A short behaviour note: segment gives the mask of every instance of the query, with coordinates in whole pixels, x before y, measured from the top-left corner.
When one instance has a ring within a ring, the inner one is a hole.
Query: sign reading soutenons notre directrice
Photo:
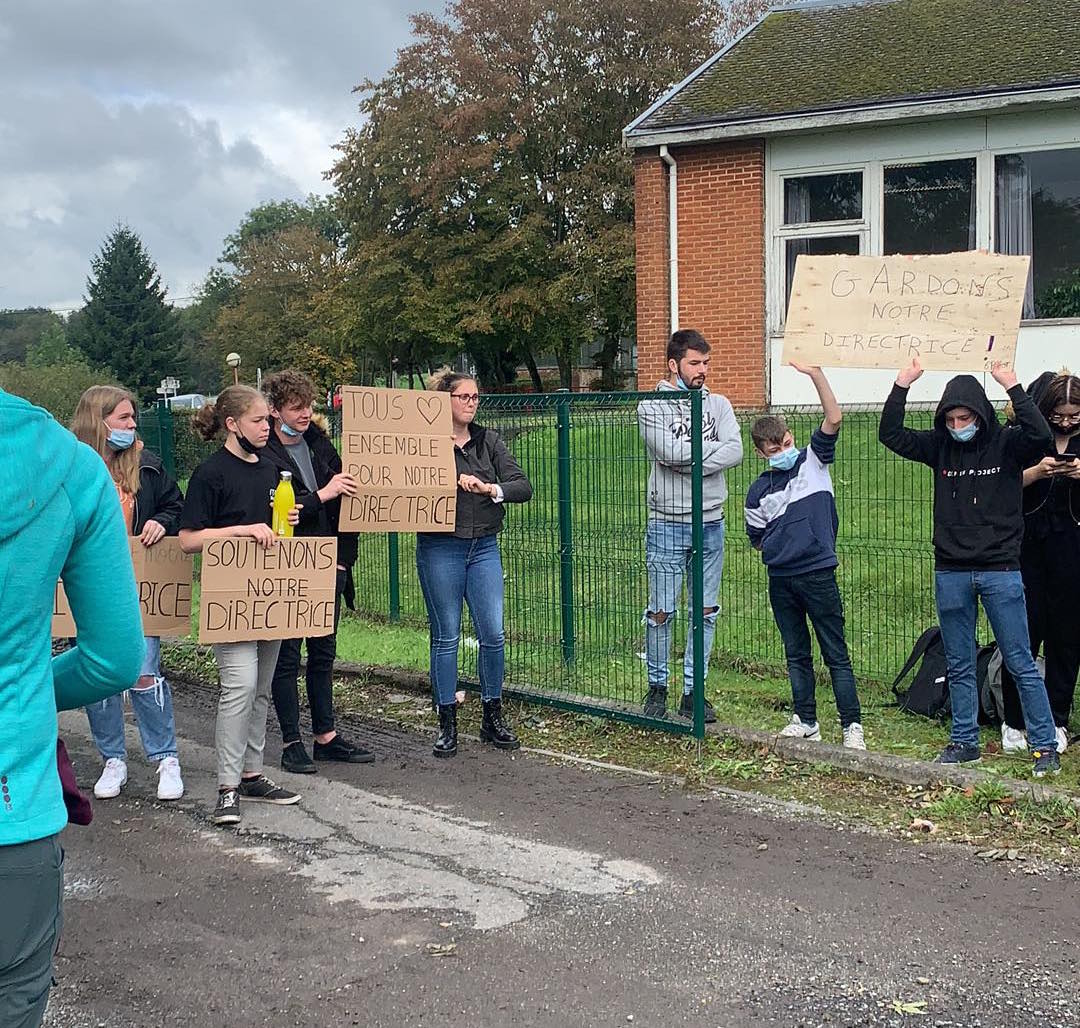
[[[186,636],[190,630],[192,590],[192,558],[181,550],[178,539],[167,537],[151,547],[145,547],[137,536],[129,539],[144,633],[149,636]],[[55,590],[52,632],[53,638],[72,638],[78,633],[62,584],[58,582]]]
[[[337,558],[337,538],[300,537],[278,538],[272,546],[264,547],[248,536],[216,539],[205,545],[202,561],[199,624],[199,642],[212,643],[319,637],[334,633],[335,586]]]
[[[342,458],[344,471],[356,479],[358,489],[355,497],[342,496],[339,526],[344,531],[375,532],[454,532],[456,516],[457,477],[449,393],[391,389],[344,387],[343,394]]]
[[[798,256],[784,333],[783,364],[900,369],[917,358],[924,368],[954,371],[985,371],[996,361],[1013,364],[1031,257],[965,252],[940,255],[877,257],[873,256]]]

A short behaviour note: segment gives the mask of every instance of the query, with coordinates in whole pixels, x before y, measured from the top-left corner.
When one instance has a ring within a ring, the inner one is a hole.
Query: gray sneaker
[[[291,805],[299,802],[300,795],[276,784],[264,775],[260,775],[256,778],[242,779],[239,788],[239,794],[246,799],[280,805]]]
[[[1055,747],[1050,749],[1037,749],[1033,751],[1034,762],[1032,775],[1037,778],[1042,778],[1049,774],[1056,775],[1060,773],[1061,769],[1060,755]]]
[[[219,791],[216,805],[210,819],[216,825],[238,824],[241,820],[238,790],[230,789]]]

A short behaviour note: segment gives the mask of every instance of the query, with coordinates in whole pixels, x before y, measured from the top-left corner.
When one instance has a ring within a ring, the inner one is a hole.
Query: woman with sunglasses
[[[1058,752],[1064,752],[1069,741],[1068,726],[1080,664],[1080,607],[1072,598],[1080,573],[1080,376],[1044,373],[1028,389],[1053,431],[1053,441],[1046,456],[1023,473],[1025,526],[1021,561],[1032,650],[1037,655],[1041,646],[1045,665],[1045,682],[1056,728]],[[1002,747],[1007,752],[1025,751],[1024,721],[1015,684],[1007,673],[1003,673],[1004,721],[1002,725]]]
[[[481,738],[501,749],[516,749],[521,745],[505,720],[501,703],[505,658],[503,623],[503,572],[497,539],[504,517],[504,503],[526,503],[532,496],[531,484],[498,434],[475,423],[479,397],[478,385],[473,377],[443,368],[429,380],[429,389],[450,394],[458,485],[455,533],[418,533],[416,557],[418,573],[429,616],[430,634],[430,676],[438,707],[440,731],[433,750],[435,757],[449,758],[457,753],[457,710],[456,699],[459,643],[464,602],[468,605],[479,642],[478,664],[483,710]]]

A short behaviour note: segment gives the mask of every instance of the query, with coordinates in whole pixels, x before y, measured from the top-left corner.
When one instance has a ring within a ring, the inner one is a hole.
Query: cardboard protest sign
[[[189,633],[192,595],[192,558],[183,552],[176,538],[166,538],[147,549],[136,536],[129,538],[144,632],[148,636],[181,636]],[[76,635],[76,627],[62,584],[58,581],[55,593],[51,635],[55,638],[70,638]]]
[[[782,362],[824,366],[900,369],[917,357],[924,368],[953,371],[986,371],[996,361],[1013,364],[1031,257],[963,252],[940,255],[877,257],[873,256],[798,256],[786,323]]]
[[[457,477],[449,393],[408,390],[348,387],[343,388],[342,458],[344,471],[357,479],[357,496],[342,496],[339,526],[344,531],[375,532],[453,532],[456,518]]]
[[[205,545],[202,562],[199,625],[199,642],[212,643],[319,637],[333,634],[336,584],[337,538],[294,537],[277,539],[274,545],[266,549],[249,536],[215,539]]]

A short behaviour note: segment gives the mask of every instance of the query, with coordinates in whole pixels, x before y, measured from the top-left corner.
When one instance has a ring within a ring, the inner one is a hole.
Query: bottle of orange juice
[[[287,471],[281,471],[278,485],[274,492],[272,512],[272,529],[275,535],[282,537],[294,537],[294,527],[288,522],[288,514],[296,504],[294,488],[291,481],[292,477],[291,473]]]

